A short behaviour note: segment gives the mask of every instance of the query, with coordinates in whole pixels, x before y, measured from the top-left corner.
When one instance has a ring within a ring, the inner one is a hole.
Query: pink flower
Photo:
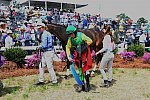
[[[92,57],[96,56],[96,54],[94,50],[93,49],[91,55]]]
[[[143,57],[142,56],[142,60],[145,62],[149,62],[148,61],[150,58],[150,53],[145,53]]]
[[[133,52],[121,52],[120,54],[124,59],[128,61],[132,61],[134,59],[135,55],[135,53]]]
[[[33,54],[33,56],[32,57],[27,59],[26,61],[25,59],[26,64],[24,65],[28,68],[29,67],[36,67],[40,62],[41,57],[43,54],[42,52],[40,56],[40,54],[36,55],[38,54]]]
[[[60,58],[63,62],[66,58],[66,54],[64,50],[61,52],[60,53],[59,59]]]

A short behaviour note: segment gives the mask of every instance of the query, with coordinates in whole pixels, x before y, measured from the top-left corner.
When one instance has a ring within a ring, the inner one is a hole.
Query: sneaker
[[[58,82],[52,82],[48,84],[51,86],[58,86]]]
[[[40,85],[44,85],[46,83],[42,82],[38,82],[33,85],[39,86]]]
[[[69,77],[68,75],[64,75],[66,76],[64,77],[66,80],[70,78]]]

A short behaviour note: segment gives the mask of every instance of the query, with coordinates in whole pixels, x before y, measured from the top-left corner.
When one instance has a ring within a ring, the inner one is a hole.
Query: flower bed
[[[143,57],[142,58],[143,62],[146,63],[150,64],[150,53],[145,53]]]
[[[140,59],[142,58],[134,58],[134,61],[127,61],[123,59],[122,59],[120,55],[115,55],[114,63],[113,64],[113,68],[150,68],[150,64],[142,62],[144,61]],[[39,72],[38,67],[37,69],[33,68],[35,69],[27,69],[23,68],[21,69],[16,69],[13,71],[6,72],[4,71],[5,72],[0,72],[0,79],[2,79],[10,77],[23,76],[35,74],[38,74]],[[56,61],[53,62],[54,68],[54,70],[57,72],[67,71],[65,70],[67,69],[65,65],[66,65],[66,62]],[[47,70],[44,72],[48,72]],[[100,65],[96,66],[99,67],[99,66]],[[94,67],[94,62],[93,65]]]
[[[129,61],[134,61],[135,53],[133,52],[124,52],[120,53],[120,54],[124,60]]]

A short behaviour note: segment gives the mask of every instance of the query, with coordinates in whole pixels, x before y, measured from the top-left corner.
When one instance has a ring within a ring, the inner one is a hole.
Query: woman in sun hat
[[[20,33],[17,39],[20,43],[23,43],[20,45],[25,46],[30,46],[30,42],[32,39],[30,34],[26,32],[26,30],[24,26],[23,25],[20,29]]]

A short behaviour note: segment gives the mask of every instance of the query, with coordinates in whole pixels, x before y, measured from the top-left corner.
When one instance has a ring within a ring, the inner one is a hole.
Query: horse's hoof
[[[95,77],[95,74],[90,74],[90,77]]]
[[[69,77],[68,75],[64,75],[66,76],[64,77],[66,80],[70,78]]]

